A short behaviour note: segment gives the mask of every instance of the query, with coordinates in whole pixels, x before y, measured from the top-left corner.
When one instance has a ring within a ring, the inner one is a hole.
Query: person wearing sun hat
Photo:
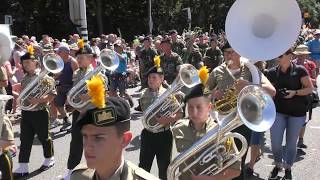
[[[308,51],[308,47],[305,45],[299,45],[295,50],[293,53],[296,57],[296,59],[292,61],[298,65],[300,65],[304,66],[307,71],[312,83],[315,88],[317,87],[317,77],[318,75],[316,69],[316,64],[312,61],[307,59],[309,58],[310,52]],[[304,144],[304,137],[306,126],[307,123],[304,123],[303,128],[301,128],[297,145],[298,149],[298,153],[300,152],[301,154],[304,153],[301,148],[307,148],[307,145]],[[311,107],[310,105],[309,110],[308,120],[311,120],[312,118],[312,105]]]
[[[139,166],[149,172],[150,172],[152,165],[153,160],[156,155],[157,159],[157,163],[159,170],[159,179],[167,179],[166,174],[167,168],[169,164],[171,159],[172,143],[172,134],[170,130],[170,124],[174,122],[182,117],[182,112],[178,111],[170,116],[166,116],[154,117],[153,121],[155,121],[164,126],[158,132],[154,132],[148,131],[145,127],[141,133],[141,143],[139,161]],[[152,104],[160,99],[158,98],[167,90],[161,85],[164,79],[163,70],[160,65],[160,57],[156,56],[154,59],[154,66],[148,70],[146,74],[147,78],[148,87],[143,90],[142,95],[139,101],[143,112],[145,112]],[[171,104],[171,109],[175,109],[180,106],[180,105],[173,96],[173,100]],[[160,111],[158,114],[165,113]]]
[[[188,118],[182,119],[176,122],[172,129],[173,136],[175,141],[177,151],[180,153],[185,151],[189,149],[192,145],[200,139],[212,129],[217,126],[214,117],[210,116],[210,112],[212,108],[212,105],[209,97],[211,93],[205,86],[205,84],[208,78],[208,69],[204,65],[199,71],[199,76],[201,83],[193,87],[190,92],[186,95],[184,100],[187,105],[187,109],[189,116]],[[214,176],[210,177],[206,177],[208,179],[230,179],[236,177],[240,174],[240,161],[238,161],[222,172]],[[178,179],[191,179],[190,176],[192,176],[192,179],[200,179],[205,177],[202,176],[196,176],[190,173],[185,173]],[[232,139],[228,139],[226,142],[234,143]],[[227,145],[231,146],[232,144]]]
[[[55,88],[47,95],[39,98],[33,97],[29,97],[27,100],[29,104],[37,104],[36,107],[31,110],[22,110],[21,115],[20,131],[21,131],[20,137],[21,145],[20,143],[19,162],[19,166],[14,172],[14,177],[18,178],[21,177],[28,176],[29,172],[28,165],[32,146],[35,134],[36,134],[43,147],[43,152],[45,159],[42,165],[39,169],[41,172],[50,168],[55,165],[53,146],[53,142],[50,136],[49,130],[48,128],[50,124],[49,121],[48,102],[51,102],[56,95]],[[21,57],[21,63],[25,72],[25,76],[23,78],[21,82],[21,92],[31,83],[39,76],[38,70],[39,66],[39,61],[34,55],[34,50],[32,46],[28,46],[28,52]],[[50,79],[53,81],[50,77],[46,75],[42,80]]]
[[[125,180],[136,179],[157,179],[157,178],[123,158],[123,151],[130,142],[132,138],[132,134],[130,131],[130,108],[128,103],[120,97],[106,97],[103,78],[99,75],[97,75],[87,82],[88,93],[91,98],[91,104],[86,109],[82,111],[77,123],[81,130],[83,141],[84,154],[86,161],[86,166],[78,166],[71,174],[71,180],[86,180],[91,179],[95,180],[102,179],[121,179]]]

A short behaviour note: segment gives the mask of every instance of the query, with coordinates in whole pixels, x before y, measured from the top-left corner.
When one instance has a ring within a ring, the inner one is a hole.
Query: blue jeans
[[[306,116],[300,117],[296,117],[284,114],[278,113],[276,115],[276,119],[273,125],[270,130],[271,138],[271,143],[274,160],[277,165],[281,165],[284,161],[286,167],[291,167],[293,164],[295,160],[296,156],[296,150],[297,140],[300,130],[305,122]],[[286,129],[286,136],[284,149],[282,146],[283,136]]]

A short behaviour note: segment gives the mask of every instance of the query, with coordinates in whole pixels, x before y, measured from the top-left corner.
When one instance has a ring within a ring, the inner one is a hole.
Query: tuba
[[[167,176],[169,180],[184,179],[190,179],[191,175],[206,175],[210,176],[218,174],[242,158],[248,146],[247,142],[243,136],[239,134],[229,132],[243,124],[255,131],[260,132],[265,131],[271,127],[275,119],[276,111],[272,98],[260,86],[250,85],[242,89],[238,96],[233,95],[228,97],[235,106],[224,109],[227,115],[220,121],[217,121],[219,125],[215,127],[188,149],[177,156],[170,164],[167,171]],[[279,56],[289,49],[297,39],[301,26],[301,11],[296,1],[288,0],[283,0],[279,1],[273,0],[237,0],[230,9],[227,16],[225,26],[226,36],[232,48],[243,57],[253,61],[270,60]],[[243,146],[240,150],[235,146],[234,139],[239,139]],[[247,66],[252,74],[253,80],[255,79],[254,70],[249,68],[254,67],[249,61]],[[278,11],[275,6],[287,7],[285,11]],[[222,104],[226,104],[230,103],[227,97]],[[248,12],[248,7],[255,7]],[[214,113],[210,113],[216,116],[218,116]]]
[[[12,43],[10,35],[10,30],[9,25],[4,24],[0,24],[0,65],[2,65],[5,61],[9,60],[11,54],[12,48]]]
[[[175,102],[175,98],[174,96],[177,92],[181,90],[182,87],[186,86],[186,87],[190,88],[200,83],[200,80],[198,76],[198,70],[193,66],[189,64],[183,64],[180,68],[179,73],[177,77],[171,85],[171,87],[164,92],[152,105],[147,108],[142,119],[142,123],[145,128],[149,131],[155,133],[159,132],[162,127],[163,129],[163,125],[159,124],[156,120],[155,118],[161,116],[168,116],[172,115],[178,111],[183,105],[183,104],[176,106],[174,102]]]
[[[110,71],[114,71],[119,65],[119,58],[117,53],[116,52],[109,49],[103,49],[99,57],[99,64],[101,64],[92,71],[85,75],[82,80],[81,80],[68,92],[67,99],[68,102],[73,108],[80,109],[88,105],[89,101],[84,101],[80,100],[79,95],[81,92],[85,92],[86,90],[86,81],[92,78],[92,76],[96,75],[102,71],[102,70],[106,69]],[[107,85],[107,80],[106,76],[102,76],[105,80],[105,85]]]
[[[47,76],[48,73],[52,73],[56,74],[62,71],[64,67],[64,63],[60,56],[57,55],[53,53],[49,53],[43,57],[43,61],[44,71],[40,72],[39,76],[35,79],[23,89],[19,96],[17,100],[22,110],[29,111],[33,109],[38,105],[36,104],[33,105],[28,102],[28,98],[31,97],[36,98],[40,98],[46,95],[54,89],[56,84],[55,85],[55,80],[50,77]]]

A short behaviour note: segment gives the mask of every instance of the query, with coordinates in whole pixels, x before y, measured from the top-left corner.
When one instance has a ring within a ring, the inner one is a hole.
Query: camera
[[[282,89],[278,89],[278,92],[277,90],[278,95],[282,98],[288,95],[290,93],[288,93],[286,88],[280,88]]]

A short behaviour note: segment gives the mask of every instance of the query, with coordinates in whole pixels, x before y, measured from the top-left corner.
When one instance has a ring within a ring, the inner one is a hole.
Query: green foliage
[[[22,0],[4,0],[0,9],[0,17],[6,14],[11,14],[14,19],[14,23],[12,27],[13,33],[17,35],[25,34],[34,35],[48,34],[58,38],[66,38],[68,34],[76,33],[76,28],[69,19],[69,4],[67,0],[34,0],[30,1]],[[87,0],[87,15],[89,35],[91,37],[99,35],[101,33],[117,33],[119,28],[123,37],[131,39],[135,35],[148,33],[148,0],[119,0],[115,1],[105,0]],[[153,34],[157,34],[162,32],[166,32],[171,29],[176,29],[180,32],[188,28],[187,16],[187,12],[181,9],[191,6],[192,20],[192,27],[198,26],[208,31],[211,23],[216,31],[224,28],[224,22],[226,14],[233,0],[164,0],[160,1],[152,0],[152,16],[154,25]]]
[[[310,21],[313,26],[318,27],[320,24],[320,1],[318,0],[298,0],[298,2],[303,13],[304,12],[308,12],[310,15]]]

